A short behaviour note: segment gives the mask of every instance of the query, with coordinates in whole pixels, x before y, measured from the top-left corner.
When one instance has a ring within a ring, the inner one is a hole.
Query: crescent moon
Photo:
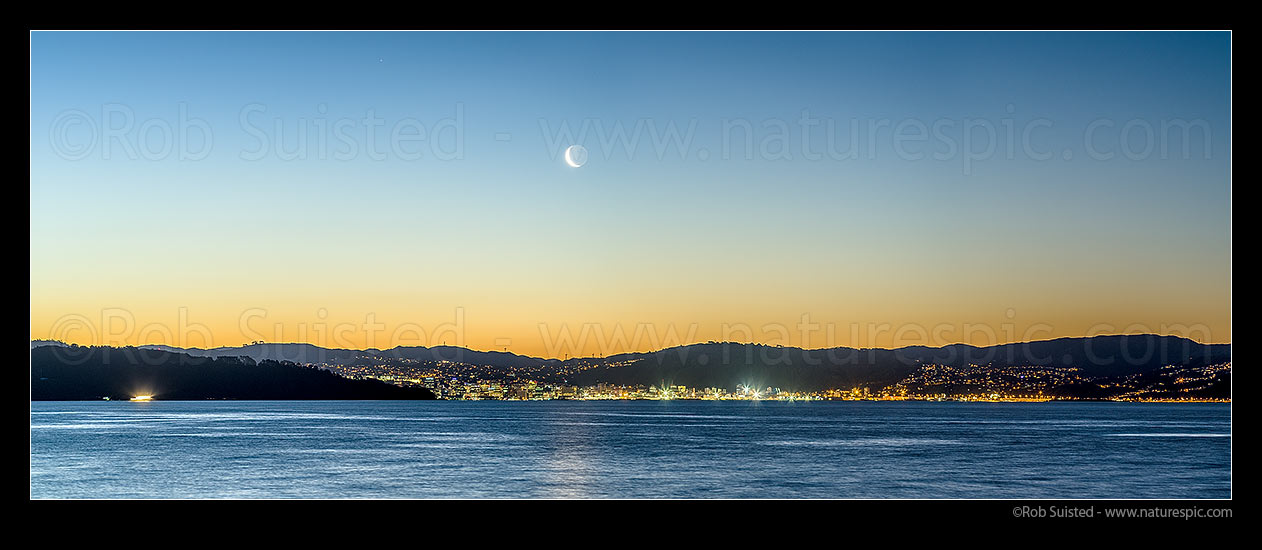
[[[581,167],[582,163],[576,162],[573,157],[572,154],[578,146],[570,146],[565,150],[564,155],[564,160],[570,167],[577,168]]]

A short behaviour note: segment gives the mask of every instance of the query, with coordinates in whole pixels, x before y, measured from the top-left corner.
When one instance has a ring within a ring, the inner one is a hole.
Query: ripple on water
[[[782,446],[829,447],[912,447],[919,446],[952,445],[961,444],[958,440],[927,438],[877,437],[873,438],[835,439],[795,440],[785,440],[758,442],[763,445]]]
[[[1115,433],[1117,434],[1106,434],[1112,437],[1181,437],[1204,438],[1231,437],[1231,434],[1213,433]]]

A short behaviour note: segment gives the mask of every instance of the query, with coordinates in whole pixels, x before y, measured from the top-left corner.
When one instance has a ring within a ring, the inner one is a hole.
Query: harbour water
[[[619,401],[466,402],[454,401],[156,401],[148,402],[31,402],[31,498],[1227,498],[1231,496],[1231,404]]]

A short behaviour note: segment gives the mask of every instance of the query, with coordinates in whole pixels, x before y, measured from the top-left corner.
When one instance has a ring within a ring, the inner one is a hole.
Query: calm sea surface
[[[158,402],[31,402],[31,497],[36,498],[483,498],[987,498],[1225,498],[1231,496],[1231,404],[764,402],[641,401],[557,402],[274,401]]]

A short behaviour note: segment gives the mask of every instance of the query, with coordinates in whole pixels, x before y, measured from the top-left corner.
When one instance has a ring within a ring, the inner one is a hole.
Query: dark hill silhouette
[[[571,377],[570,382],[579,385],[588,385],[603,382],[626,385],[683,385],[696,388],[712,387],[731,388],[746,385],[758,388],[769,387],[798,390],[845,388],[861,385],[881,386],[898,382],[917,367],[914,363],[906,364],[896,359],[894,350],[858,350],[847,348],[823,350],[804,350],[799,348],[733,343],[708,343],[677,347],[646,355],[630,365],[587,370]]]
[[[1144,335],[1103,335],[1089,338],[1068,338],[980,347],[958,344],[938,348],[910,347],[897,349],[899,360],[957,366],[967,366],[971,364],[999,366],[1079,367],[1089,376],[1113,376],[1143,373],[1168,365],[1190,366],[1216,363],[1230,360],[1230,344],[1201,344],[1188,339],[1172,336]]]
[[[1075,367],[1086,377],[1112,377],[1146,373],[1167,365],[1196,366],[1230,361],[1230,344],[1202,344],[1181,337],[1150,335],[1106,335],[1087,338],[1065,338],[982,347],[960,344],[939,347],[913,346],[894,349],[861,349],[842,347],[816,350],[738,343],[710,343],[679,346],[650,353],[624,353],[602,358],[544,359],[496,351],[478,351],[456,346],[398,347],[386,350],[329,349],[302,343],[251,344],[246,346],[183,350],[164,346],[141,347],[208,358],[242,358],[257,362],[286,361],[302,364],[372,365],[399,359],[418,361],[449,361],[501,368],[551,365],[606,364],[568,377],[565,382],[584,386],[602,382],[632,385],[680,384],[695,387],[721,387],[730,389],[742,384],[805,391],[861,386],[878,387],[896,383],[920,365],[932,363],[964,368],[970,365]],[[62,344],[56,341],[31,342],[34,349]]]
[[[860,386],[878,388],[897,382],[923,364],[938,364],[959,367],[982,365],[998,367],[1015,366],[1076,367],[1087,377],[1105,377],[1147,373],[1166,365],[1196,366],[1230,361],[1230,344],[1201,344],[1185,338],[1151,335],[1110,335],[1087,338],[1069,338],[981,347],[959,344],[935,348],[917,346],[894,349],[871,349],[839,348],[808,350],[797,348],[734,343],[709,343],[676,347],[649,354],[626,366],[598,368],[575,374],[569,381],[580,386],[603,382],[631,385],[679,384],[694,387],[715,387],[730,388],[745,384],[760,388],[769,386],[798,391],[809,391]]]
[[[144,393],[166,400],[233,399],[266,400],[313,399],[434,399],[433,392],[420,388],[404,388],[376,381],[350,380],[322,370],[271,360],[257,362],[248,358],[212,358],[152,349],[97,347],[78,347],[41,346],[31,350],[31,400],[56,400],[125,399]]]
[[[478,351],[456,346],[446,346],[424,347],[398,347],[376,353],[377,357],[403,358],[422,361],[438,361],[442,360],[482,365],[491,365],[499,367],[518,368],[528,366],[549,364],[560,365],[562,361],[554,359],[544,359],[514,354],[509,352],[491,351]]]
[[[208,349],[192,348],[184,349],[160,345],[144,345],[139,348],[161,350],[203,357],[247,357],[256,361],[272,360],[292,362],[298,364],[355,364],[366,360],[370,362],[388,359],[407,359],[419,361],[448,361],[502,367],[519,367],[546,364],[561,364],[561,360],[536,358],[506,352],[488,351],[478,351],[456,346],[401,346],[382,351],[377,349],[359,350],[326,348],[304,343],[264,343],[232,347],[220,347]]]
[[[160,345],[150,345],[138,346],[142,349],[154,349],[179,353],[185,353],[192,356],[216,358],[227,357],[243,357],[258,361],[272,360],[304,364],[337,363],[349,364],[362,355],[371,355],[373,350],[358,350],[326,348],[304,343],[263,343],[232,347],[220,347],[208,349],[194,348],[185,349]]]

